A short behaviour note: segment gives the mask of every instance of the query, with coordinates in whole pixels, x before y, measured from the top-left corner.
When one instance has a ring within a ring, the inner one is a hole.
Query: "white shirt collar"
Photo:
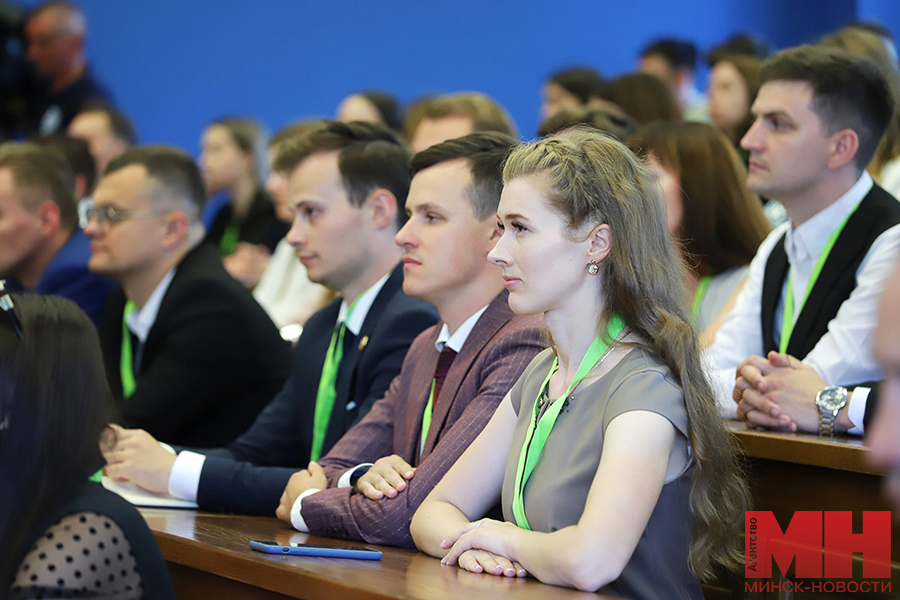
[[[830,236],[873,187],[873,180],[867,172],[863,171],[862,175],[850,189],[836,201],[797,227],[789,227],[785,240],[785,248],[790,264],[799,264],[814,263],[823,250]]]
[[[170,284],[175,274],[176,268],[174,267],[169,270],[156,287],[143,307],[138,311],[133,312],[127,317],[126,322],[129,329],[142,343],[145,343],[149,333],[156,320],[161,303]]]
[[[352,312],[347,320],[347,314],[349,310],[349,306],[345,300],[341,303],[337,320],[337,323],[347,321],[346,326],[349,331],[355,335],[359,334],[363,323],[375,299],[391,274],[387,273],[372,286],[360,295]]]
[[[440,353],[446,345],[458,353],[459,353],[478,320],[488,307],[488,305],[486,305],[471,316],[458,328],[456,332],[451,333],[446,323],[443,323],[437,339],[435,343],[435,347]]]

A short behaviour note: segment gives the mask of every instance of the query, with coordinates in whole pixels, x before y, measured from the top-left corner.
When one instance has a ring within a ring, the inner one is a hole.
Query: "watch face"
[[[831,411],[838,410],[846,404],[847,394],[845,389],[835,386],[829,386],[822,390],[819,394],[816,402],[818,406],[826,410]]]

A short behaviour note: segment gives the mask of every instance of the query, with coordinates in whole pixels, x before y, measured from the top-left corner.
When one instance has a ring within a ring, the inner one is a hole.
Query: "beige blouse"
[[[588,493],[598,468],[606,429],[615,417],[631,410],[647,410],[660,414],[670,421],[682,437],[676,445],[686,452],[689,426],[681,390],[668,369],[646,350],[635,348],[626,354],[610,372],[589,384],[579,385],[568,398],[555,401],[569,401],[558,418],[524,491],[524,506],[531,528],[536,531],[551,532],[577,524],[584,510]],[[635,599],[703,598],[699,582],[689,569],[688,559],[693,521],[689,505],[692,468],[688,469],[664,484],[656,506],[632,556],[620,577],[600,591]],[[547,349],[535,358],[511,391],[511,400],[518,417],[502,489],[502,507],[506,520],[515,523],[512,508],[517,463],[529,423],[534,417],[534,405],[555,355]]]

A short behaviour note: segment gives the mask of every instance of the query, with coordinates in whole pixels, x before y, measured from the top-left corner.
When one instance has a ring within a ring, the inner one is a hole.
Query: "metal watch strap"
[[[824,437],[825,436],[834,437],[834,424],[836,416],[833,411],[827,411],[819,407],[819,419],[818,423],[819,427],[819,435]]]

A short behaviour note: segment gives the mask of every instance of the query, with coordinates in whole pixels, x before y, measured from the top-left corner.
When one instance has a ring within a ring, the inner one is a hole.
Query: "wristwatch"
[[[846,406],[848,398],[848,392],[846,388],[840,386],[828,385],[817,393],[815,402],[818,410],[819,418],[818,422],[819,428],[819,435],[833,437],[834,435],[834,422],[840,410]]]

